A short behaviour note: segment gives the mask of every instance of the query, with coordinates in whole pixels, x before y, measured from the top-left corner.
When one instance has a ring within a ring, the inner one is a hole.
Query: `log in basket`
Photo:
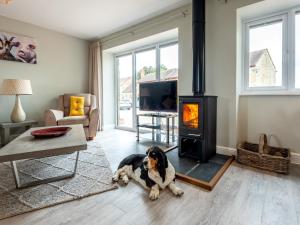
[[[237,152],[237,160],[239,163],[258,168],[270,171],[284,174],[288,174],[289,172],[290,157],[290,153],[289,149],[269,146],[267,143],[267,138],[266,134],[261,134],[260,137],[259,144],[255,144],[247,142],[244,142],[238,145]]]

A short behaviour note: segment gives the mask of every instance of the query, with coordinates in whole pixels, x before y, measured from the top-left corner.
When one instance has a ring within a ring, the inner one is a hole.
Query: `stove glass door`
[[[182,117],[183,125],[189,128],[199,129],[199,104],[197,103],[183,103],[183,113]]]

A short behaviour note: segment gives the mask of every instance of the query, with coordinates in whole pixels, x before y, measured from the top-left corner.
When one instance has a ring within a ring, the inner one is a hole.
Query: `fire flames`
[[[184,125],[185,125],[191,128],[198,128],[199,124],[199,120],[198,122],[199,117],[198,112],[198,104],[184,104],[183,107],[183,121]]]

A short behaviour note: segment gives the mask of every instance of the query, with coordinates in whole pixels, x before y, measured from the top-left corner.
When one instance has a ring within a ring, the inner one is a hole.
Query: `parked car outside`
[[[130,110],[131,108],[132,107],[130,102],[128,101],[120,101],[120,105],[119,106],[120,110]]]

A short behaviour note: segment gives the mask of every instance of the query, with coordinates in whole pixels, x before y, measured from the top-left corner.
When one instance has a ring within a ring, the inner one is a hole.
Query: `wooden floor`
[[[233,163],[211,193],[192,185],[177,181],[178,186],[184,189],[185,193],[182,198],[175,198],[167,189],[161,193],[159,200],[153,202],[148,199],[148,193],[135,183],[130,183],[125,187],[121,187],[116,190],[94,196],[26,214],[0,221],[0,225],[64,225],[68,224],[101,225],[111,224],[116,225],[142,225],[146,224],[189,225],[199,224],[204,225],[294,225],[300,225],[300,166],[292,166],[291,175],[286,176],[260,171]],[[145,146],[135,144],[135,134],[123,131],[112,130],[100,133],[97,138],[105,151],[114,171],[122,157],[131,153],[144,151]]]

